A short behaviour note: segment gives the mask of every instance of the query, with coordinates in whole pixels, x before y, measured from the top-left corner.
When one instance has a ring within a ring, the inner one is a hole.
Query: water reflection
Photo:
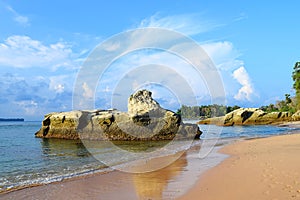
[[[187,165],[188,164],[186,156],[186,153],[183,153],[181,157],[177,160],[168,166],[157,171],[147,173],[135,174],[132,176],[137,196],[141,199],[162,199],[164,190],[166,189],[169,183],[173,180],[179,175],[181,174],[181,173]],[[150,161],[144,166],[139,166],[142,167],[149,167],[149,166],[157,164],[159,162],[168,162],[167,159],[173,160],[172,156],[169,157],[157,158]]]
[[[178,178],[187,170],[188,162],[186,154],[185,152],[181,157],[170,165],[160,170],[148,173],[134,174],[116,171],[109,173],[105,173],[100,175],[90,176],[80,179],[76,179],[72,181],[65,181],[55,184],[50,184],[32,188],[30,188],[7,194],[7,199],[64,199],[66,198],[75,200],[86,199],[156,199],[162,199],[166,197],[164,195],[166,191],[174,191],[174,187],[169,186],[181,180]],[[49,148],[45,153],[50,154],[57,151],[57,149],[61,149],[61,147],[57,145],[61,142],[53,140],[45,140],[40,143],[44,144],[43,148]],[[147,162],[144,166],[138,166],[141,167],[152,168],[152,165],[155,165],[160,162],[169,162],[168,159],[173,160],[172,156],[168,157],[156,158]],[[70,146],[74,147],[77,145],[67,142]],[[173,195],[170,199],[177,197]],[[184,181],[183,184],[187,184]]]
[[[130,194],[135,194],[138,199],[162,199],[164,191],[168,189],[169,184],[177,178],[185,169],[188,164],[186,153],[180,152],[171,156],[154,158],[148,161],[143,160],[144,164],[139,163],[139,165],[130,166],[134,168],[132,171],[144,171],[148,169],[150,170],[157,167],[154,166],[165,166],[165,163],[173,163],[166,167],[156,171],[145,173],[136,173],[138,174],[124,173],[120,172],[119,175],[111,179],[105,176],[94,177],[95,180],[84,182],[79,181],[75,183],[76,187],[86,190],[88,197],[94,196],[98,196],[99,194],[111,196],[112,195],[112,191],[116,186],[116,177],[118,177],[118,181],[120,184],[118,190],[122,190],[123,187],[128,189],[129,185],[131,185],[131,190]],[[114,163],[127,161],[121,155],[116,155],[117,152],[112,152],[107,146],[107,142],[101,141],[90,141],[88,149],[93,151],[93,157],[81,142],[81,141],[54,139],[40,139],[41,147],[44,159],[49,164],[54,162],[62,166],[63,168],[71,165],[77,168],[75,164],[92,162],[89,160],[100,155],[111,159]],[[121,146],[129,151],[150,151],[159,144],[136,143],[120,142],[119,146]],[[70,188],[63,187],[66,190],[73,190],[74,195],[78,193],[74,191],[74,185],[70,185]],[[182,156],[174,162],[171,162],[180,156]],[[130,199],[135,199],[135,196],[130,196]],[[78,158],[84,156],[84,160]],[[64,167],[62,161],[66,164]],[[58,194],[55,191],[53,195]],[[72,162],[73,159],[76,163]],[[102,188],[108,188],[105,190]]]
[[[41,145],[41,149],[44,156],[46,158],[57,156],[61,156],[80,157],[87,157],[91,156],[90,154],[80,140],[71,140],[53,139],[49,139],[43,138],[45,139],[41,139],[40,143]]]

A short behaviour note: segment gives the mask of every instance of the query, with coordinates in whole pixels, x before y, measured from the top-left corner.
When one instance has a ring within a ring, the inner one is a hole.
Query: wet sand
[[[225,199],[238,200],[256,199],[265,200],[300,199],[300,134],[293,134],[259,139],[247,140],[227,146],[220,151],[224,153],[232,155],[219,165],[206,172],[199,180],[195,186],[182,197],[179,199],[184,200],[196,199],[213,200]]]
[[[186,152],[180,152],[180,158],[168,166],[157,171],[145,173],[127,173],[119,171],[114,171],[102,174],[95,174],[83,177],[80,177],[55,183],[28,188],[7,193],[8,194],[0,194],[0,199],[70,199],[74,200],[85,199],[101,199],[105,200],[118,199],[126,199],[130,200],[139,199],[175,199],[186,193],[197,181],[200,174],[221,162],[224,156],[215,153],[217,149],[204,160],[198,159],[198,154],[200,146],[199,145],[194,147]],[[175,154],[175,155],[156,158],[139,167],[147,167],[155,165],[159,165],[163,162],[167,162],[179,156]]]
[[[130,200],[139,199],[179,199],[212,200],[230,199],[234,200],[245,199],[258,199],[262,200],[277,199],[300,199],[300,134],[295,134],[240,141],[222,148],[219,143],[213,150],[205,159],[199,159],[199,145],[182,154],[180,158],[170,165],[157,171],[146,173],[128,173],[117,171],[101,174],[95,174],[63,181],[61,182],[24,189],[0,195],[0,199],[70,199],[74,200],[85,199],[126,199]],[[171,156],[152,159],[152,163],[146,163],[153,165],[160,163],[173,158]],[[231,156],[219,164],[226,157],[225,153]],[[216,154],[219,149],[222,154]]]

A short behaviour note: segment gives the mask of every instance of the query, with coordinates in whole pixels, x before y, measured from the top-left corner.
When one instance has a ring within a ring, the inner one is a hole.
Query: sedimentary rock
[[[132,116],[137,115],[143,115],[149,113],[149,111],[154,112],[162,109],[159,104],[159,103],[155,101],[152,97],[152,93],[150,91],[146,90],[140,90],[130,96],[128,100],[128,114]]]
[[[291,118],[292,118],[293,121],[300,121],[300,110],[297,111],[297,112],[293,114]]]
[[[213,124],[226,126],[239,125],[256,125],[273,124],[290,121],[292,120],[292,115],[288,112],[274,112],[268,113],[261,110],[257,108],[240,108],[229,113],[222,117],[210,118],[200,121],[199,124]]]
[[[128,103],[128,113],[112,109],[110,110],[77,111],[54,113],[47,114],[43,120],[41,129],[36,133],[36,137],[49,138],[80,139],[103,140],[163,140],[200,138],[201,132],[196,124],[186,124],[182,123],[181,117],[174,112],[161,108],[158,102],[155,101],[151,96],[151,92],[146,90],[141,90],[130,96]]]

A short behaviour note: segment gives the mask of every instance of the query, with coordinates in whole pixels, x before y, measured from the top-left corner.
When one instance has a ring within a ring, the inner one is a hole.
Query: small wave
[[[109,172],[113,170],[105,166],[103,166],[98,168],[94,167],[89,169],[85,169],[78,171],[71,172],[62,174],[56,174],[49,175],[48,173],[44,173],[27,175],[21,175],[15,176],[13,180],[9,180],[5,178],[1,178],[0,181],[0,193],[2,193],[6,191],[9,191],[14,189],[23,188],[39,185],[49,184],[50,183],[63,181],[64,180],[73,178],[78,177],[85,176],[97,173],[100,173]]]
[[[185,142],[179,141],[174,143],[172,148],[162,145],[151,147],[147,146],[145,155],[138,154],[134,157],[126,157],[122,158],[114,151],[108,148],[104,148],[99,151],[102,154],[106,154],[107,158],[111,160],[111,168],[96,160],[91,158],[92,152],[88,154],[85,146],[75,144],[74,141],[48,140],[44,141],[39,139],[33,140],[31,135],[23,134],[27,142],[23,142],[24,138],[17,143],[14,137],[7,140],[14,142],[9,145],[5,144],[1,144],[5,156],[12,155],[9,151],[10,146],[21,148],[29,148],[28,145],[30,142],[30,150],[32,157],[36,158],[35,162],[21,158],[24,163],[19,162],[19,157],[14,157],[15,160],[8,160],[13,163],[6,164],[6,166],[14,166],[17,171],[10,169],[7,172],[3,171],[4,176],[0,175],[0,192],[11,190],[17,188],[28,187],[36,185],[46,184],[76,177],[84,176],[100,172],[112,171],[114,169],[120,169],[134,165],[134,162],[140,160],[148,160],[165,156],[173,155],[179,152],[185,151],[196,145],[200,145],[202,141]],[[199,126],[203,133],[202,139],[218,139],[217,147],[227,144],[227,140],[240,138],[263,137],[274,135],[295,133],[300,130],[299,128],[278,127],[270,126],[226,127],[222,127],[221,135],[219,132],[220,128],[210,125],[210,129],[208,129],[209,126],[201,125]],[[16,129],[24,131],[20,128],[21,124],[14,124],[6,127],[13,133]],[[22,164],[26,165],[26,171],[16,167]],[[37,128],[37,123],[35,122],[29,125]],[[2,170],[4,170],[4,162],[2,162]],[[160,151],[155,151],[156,148],[161,148]],[[32,128],[25,131],[30,132]],[[11,134],[4,134],[9,137]],[[78,156],[80,153],[83,157]],[[40,164],[44,161],[44,165]],[[4,126],[2,123],[0,127]],[[28,127],[28,125],[23,126]]]

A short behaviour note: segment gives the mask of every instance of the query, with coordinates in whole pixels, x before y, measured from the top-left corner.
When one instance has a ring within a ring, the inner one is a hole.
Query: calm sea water
[[[106,165],[95,159],[80,141],[55,139],[47,139],[35,138],[34,133],[41,127],[41,122],[0,122],[0,192],[11,188],[22,187],[34,184],[48,183],[61,180],[67,178],[109,169]],[[291,128],[271,126],[246,126],[224,127],[220,128],[215,126],[201,125],[200,128],[203,132],[202,139],[219,137],[224,138],[259,137],[291,133],[296,130]],[[137,142],[133,143],[123,142],[119,142],[118,145],[127,151],[137,152],[142,151],[150,151],[157,147],[164,146],[166,142]],[[115,160],[115,164],[123,164],[119,161],[126,162],[126,158],[120,158],[117,153],[109,146],[104,143],[101,147],[100,153],[110,158]]]

